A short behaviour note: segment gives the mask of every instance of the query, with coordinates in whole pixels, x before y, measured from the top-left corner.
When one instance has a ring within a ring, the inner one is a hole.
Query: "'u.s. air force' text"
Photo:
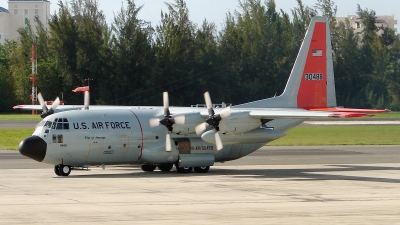
[[[82,123],[73,123],[73,125],[74,129],[127,129],[131,129],[129,122],[92,122],[91,127],[91,128],[90,127],[90,125],[85,122],[80,122]]]

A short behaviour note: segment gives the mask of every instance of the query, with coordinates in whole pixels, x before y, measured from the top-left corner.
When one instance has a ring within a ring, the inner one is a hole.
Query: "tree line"
[[[86,78],[90,78],[91,104],[124,105],[162,105],[162,91],[169,91],[171,105],[187,106],[204,102],[203,93],[209,90],[214,103],[223,102],[235,104],[271,97],[282,93],[311,18],[317,15],[327,16],[330,20],[337,97],[338,105],[347,107],[400,109],[400,37],[392,29],[375,26],[376,12],[357,5],[357,14],[364,26],[361,34],[355,33],[348,20],[339,23],[335,20],[337,8],[333,0],[318,0],[314,6],[305,6],[301,0],[297,0],[297,5],[290,12],[278,11],[274,0],[239,0],[239,10],[227,13],[223,26],[218,32],[214,23],[204,20],[202,24],[196,24],[189,19],[189,11],[184,0],[175,0],[167,4],[168,10],[161,13],[161,21],[155,26],[139,18],[138,14],[143,6],[137,6],[133,0],[128,0],[114,16],[112,24],[108,24],[96,0],[73,0],[66,2],[59,0],[59,10],[53,14],[49,20],[50,30],[46,30],[40,20],[35,20],[32,27],[28,22],[28,29],[20,28],[18,41],[8,41],[0,47],[0,112],[9,112],[14,104],[29,104],[31,65],[30,60],[32,43],[38,47],[38,90],[49,100],[62,95],[66,104],[83,104],[83,95],[71,93],[76,87],[87,85]]]

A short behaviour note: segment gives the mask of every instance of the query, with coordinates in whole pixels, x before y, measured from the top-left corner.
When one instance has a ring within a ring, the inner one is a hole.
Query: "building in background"
[[[376,16],[375,25],[379,28],[384,27],[382,28],[386,28],[387,27],[393,29],[397,34],[397,28],[393,27],[397,24],[397,20],[394,19],[394,16]],[[360,18],[359,19],[357,15],[350,15],[347,17],[336,17],[336,19],[338,22],[343,21],[341,22],[345,22],[345,19],[348,19],[350,23],[350,25],[354,28],[356,33],[361,32],[363,29],[364,28]],[[384,31],[380,30],[379,29],[378,34],[380,34]]]
[[[43,24],[45,29],[49,31],[49,26],[48,21],[50,17],[50,1],[44,0],[8,0],[8,10],[0,6],[0,44],[4,44],[6,39],[11,40],[17,40],[19,36],[18,31],[17,33],[18,28],[22,28],[27,29],[28,20],[33,28],[36,26],[35,18],[38,18]],[[35,31],[36,29],[32,29]]]
[[[5,40],[6,39],[10,39],[9,36],[9,11],[6,9],[2,7],[0,7],[0,44],[4,44]]]

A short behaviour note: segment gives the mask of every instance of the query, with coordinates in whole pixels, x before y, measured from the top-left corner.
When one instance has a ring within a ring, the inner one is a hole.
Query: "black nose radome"
[[[47,148],[47,145],[45,141],[41,138],[37,136],[32,136],[27,138],[20,142],[19,147],[19,152],[23,155],[35,160],[39,162],[42,162],[45,157]]]

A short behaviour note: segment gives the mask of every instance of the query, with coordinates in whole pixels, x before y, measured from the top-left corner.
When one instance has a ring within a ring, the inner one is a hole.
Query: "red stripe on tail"
[[[300,85],[299,90],[297,97],[297,108],[320,108],[327,107],[327,61],[326,53],[327,55],[326,42],[326,23],[322,22],[316,22],[309,50],[308,51],[306,63],[303,71]]]

